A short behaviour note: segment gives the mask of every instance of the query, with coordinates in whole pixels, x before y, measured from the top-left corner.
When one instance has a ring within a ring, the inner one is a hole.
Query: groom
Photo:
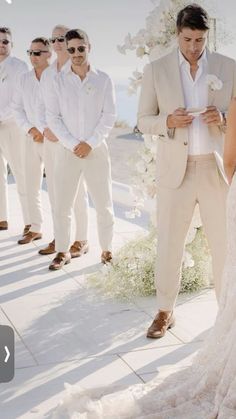
[[[225,209],[227,186],[223,173],[222,158],[226,120],[226,113],[231,98],[236,95],[236,71],[235,62],[229,58],[216,53],[211,53],[206,47],[209,28],[209,19],[205,10],[194,3],[179,11],[176,24],[177,28],[178,48],[162,58],[147,65],[144,74],[138,114],[138,128],[145,134],[158,135],[157,162],[157,193],[158,197],[157,210],[158,220],[157,224],[158,236],[156,283],[158,306],[159,310],[147,333],[147,337],[154,338],[163,337],[168,329],[175,325],[173,312],[180,285],[181,266],[186,235],[192,218],[195,206],[198,202],[202,221],[212,255],[213,270],[216,294],[218,301],[221,289],[221,277],[224,263],[226,246],[226,223]]]

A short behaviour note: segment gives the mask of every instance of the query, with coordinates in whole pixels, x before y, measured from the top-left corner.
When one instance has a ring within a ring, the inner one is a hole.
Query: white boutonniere
[[[96,90],[95,86],[89,83],[87,83],[85,89],[87,95],[92,95],[95,91]]]
[[[216,75],[212,74],[208,74],[207,77],[207,83],[211,91],[221,90],[223,86],[223,84],[222,82]]]

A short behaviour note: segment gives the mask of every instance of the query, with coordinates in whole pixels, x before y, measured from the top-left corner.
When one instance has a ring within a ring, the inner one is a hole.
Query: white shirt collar
[[[90,64],[90,68],[86,75],[86,77],[89,77],[91,75],[97,75],[98,73],[96,69]],[[76,73],[72,72],[71,65],[71,63],[69,59],[69,63],[64,70],[67,73],[71,73],[75,74]]]

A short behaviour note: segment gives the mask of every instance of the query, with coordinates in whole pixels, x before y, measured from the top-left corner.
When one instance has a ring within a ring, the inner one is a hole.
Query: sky
[[[141,70],[145,62],[136,56],[134,52],[129,52],[125,55],[120,54],[117,49],[117,45],[122,43],[128,32],[134,35],[141,29],[145,27],[145,19],[154,6],[152,0],[28,0],[12,0],[11,6],[4,0],[0,0],[0,26],[8,26],[12,29],[14,45],[14,55],[27,61],[26,51],[29,47],[31,40],[39,35],[49,37],[54,26],[60,23],[72,28],[79,27],[85,30],[89,35],[92,47],[91,60],[96,67],[109,73],[116,83],[125,83],[134,70]],[[234,29],[236,20],[236,0],[214,0],[218,11],[225,21],[225,27],[230,28],[234,41],[234,45],[225,45],[222,51],[236,59],[236,29]],[[213,2],[209,0],[209,5]]]

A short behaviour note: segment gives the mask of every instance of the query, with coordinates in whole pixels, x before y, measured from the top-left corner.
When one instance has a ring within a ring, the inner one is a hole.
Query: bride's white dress
[[[61,406],[59,406],[54,416],[56,418],[65,419],[69,418],[78,419],[193,419],[231,419],[236,418],[236,175],[235,175],[229,191],[227,207],[228,247],[227,258],[223,278],[224,285],[218,314],[215,325],[206,341],[193,362],[192,366],[182,371],[169,376],[163,383],[158,385],[153,380],[151,383],[133,386],[125,390],[108,394],[111,390],[98,390],[80,391],[72,387],[68,390]]]

